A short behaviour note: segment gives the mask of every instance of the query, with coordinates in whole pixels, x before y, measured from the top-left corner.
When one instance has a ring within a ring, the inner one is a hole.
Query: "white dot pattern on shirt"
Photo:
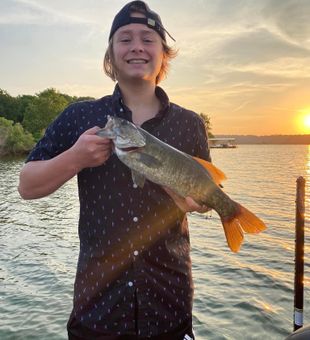
[[[192,281],[190,268],[188,231],[186,222],[176,217],[174,203],[157,186],[147,181],[143,189],[134,186],[128,169],[113,154],[103,167],[85,169],[78,175],[80,203],[81,205],[79,227],[80,243],[80,254],[75,285],[73,313],[79,322],[86,323],[94,330],[99,328],[122,334],[135,328],[134,312],[135,308],[135,296],[143,318],[139,322],[139,334],[145,336],[156,335],[176,327],[190,316],[192,297]],[[113,97],[109,96],[97,101],[74,104],[66,109],[47,130],[45,135],[31,154],[28,160],[48,159],[57,155],[74,144],[80,134],[93,125],[104,126],[107,116],[119,111],[125,118],[127,113]],[[204,127],[200,119],[193,113],[171,103],[169,112],[158,124],[149,120],[145,126],[158,138],[188,153],[208,158]]]

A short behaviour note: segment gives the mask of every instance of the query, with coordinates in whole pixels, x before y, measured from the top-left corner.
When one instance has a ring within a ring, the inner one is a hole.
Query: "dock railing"
[[[305,180],[302,176],[297,179],[296,200],[296,214],[295,231],[296,235],[295,244],[295,268],[294,291],[294,331],[302,327],[303,325],[303,313],[304,291],[304,235],[305,213]]]

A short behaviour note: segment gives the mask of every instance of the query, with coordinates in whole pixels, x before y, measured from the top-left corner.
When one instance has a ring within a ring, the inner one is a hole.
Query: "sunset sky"
[[[310,0],[148,0],[149,6],[161,15],[164,26],[177,41],[167,40],[172,45],[179,49],[179,55],[172,63],[168,78],[160,84],[168,93],[170,100],[197,112],[207,113],[211,118],[213,134],[297,134],[310,133]],[[127,1],[116,0],[0,0],[0,87],[14,96],[21,94],[34,94],[50,87],[71,95],[100,97],[113,92],[114,84],[102,71],[102,60],[107,44],[108,35],[114,16]]]

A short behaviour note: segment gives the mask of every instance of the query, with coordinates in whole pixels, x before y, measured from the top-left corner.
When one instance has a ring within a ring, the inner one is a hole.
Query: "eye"
[[[118,41],[121,42],[126,43],[131,41],[131,37],[130,36],[126,34],[122,34],[121,36],[120,34]]]

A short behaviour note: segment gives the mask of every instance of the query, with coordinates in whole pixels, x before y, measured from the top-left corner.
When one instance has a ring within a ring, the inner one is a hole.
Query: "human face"
[[[164,54],[161,38],[155,31],[142,24],[129,24],[118,29],[113,36],[113,52],[114,62],[117,73],[117,81],[128,80],[142,80],[156,83],[156,78],[161,68]]]

